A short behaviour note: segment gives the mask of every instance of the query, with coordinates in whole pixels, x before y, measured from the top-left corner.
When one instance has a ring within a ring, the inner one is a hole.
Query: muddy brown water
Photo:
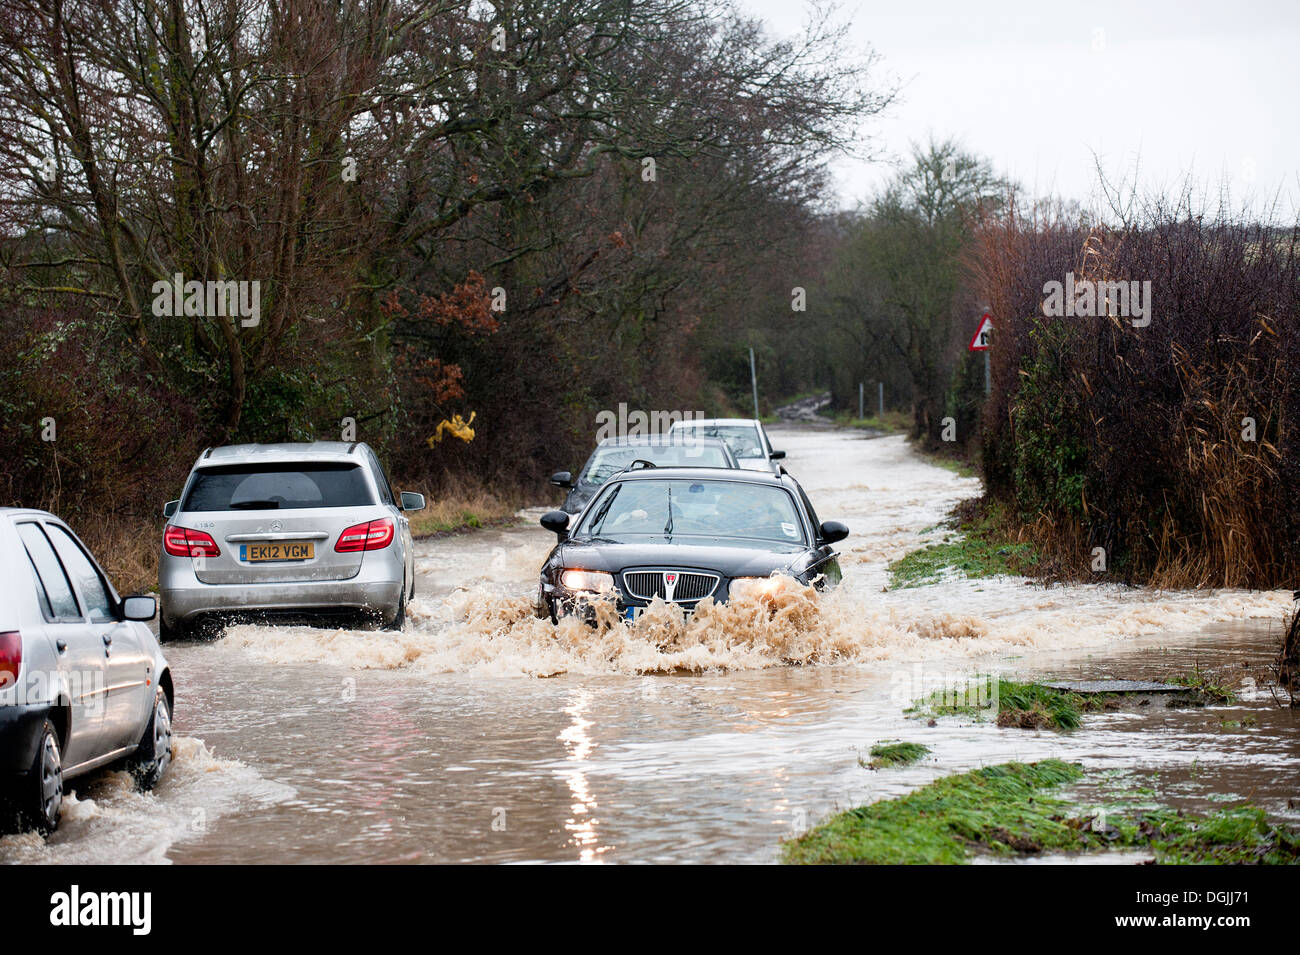
[[[954,502],[978,492],[978,483],[920,461],[898,437],[865,440],[851,432],[773,429],[823,519],[843,519],[854,531],[842,548],[846,584],[826,599],[791,591],[772,620],[754,608],[723,608],[686,623],[666,613],[600,633],[533,619],[527,607],[551,537],[534,522],[419,545],[420,595],[402,634],[265,626],[236,626],[220,641],[168,645],[178,689],[176,763],[155,794],[136,794],[122,773],[102,773],[75,786],[59,832],[46,843],[33,835],[0,838],[0,862],[770,862],[779,858],[780,842],[838,809],[905,792],[940,775],[1011,759],[1068,758],[1096,769],[1099,783],[1078,790],[1085,802],[1143,795],[1199,811],[1247,798],[1277,817],[1300,822],[1300,712],[1276,706],[1263,686],[1289,593],[1156,592],[1104,585],[1043,588],[1017,579],[944,582],[884,593],[887,562],[946,533],[936,526]],[[985,672],[1027,677],[1165,679],[1197,666],[1238,687],[1244,699],[1235,706],[1102,714],[1071,735],[1029,732],[946,718],[933,728],[902,713],[914,698]],[[858,763],[883,738],[924,741],[934,752],[915,767],[875,772]]]

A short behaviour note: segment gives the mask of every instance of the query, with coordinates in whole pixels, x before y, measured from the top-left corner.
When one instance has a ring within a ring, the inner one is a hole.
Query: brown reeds
[[[969,256],[970,273],[983,298],[993,305],[996,336],[992,356],[994,390],[983,417],[983,464],[990,495],[1008,505],[1043,556],[1040,566],[1053,577],[1093,578],[1092,551],[1105,548],[1109,578],[1169,587],[1279,587],[1300,584],[1300,442],[1284,423],[1300,411],[1300,233],[1227,216],[1212,219],[1191,214],[1186,203],[1171,207],[1155,201],[1136,219],[1105,228],[1042,206],[984,222]],[[1069,271],[1078,279],[1151,282],[1151,322],[1141,327],[1122,315],[1051,317],[1042,308],[1045,282],[1062,282]]]

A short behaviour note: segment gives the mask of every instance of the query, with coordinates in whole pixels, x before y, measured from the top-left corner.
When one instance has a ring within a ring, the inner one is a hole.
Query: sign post
[[[993,327],[990,313],[986,310],[982,316],[980,324],[977,329],[968,346],[968,350],[984,352],[985,390],[986,397],[991,394],[991,378],[989,354],[991,334]]]

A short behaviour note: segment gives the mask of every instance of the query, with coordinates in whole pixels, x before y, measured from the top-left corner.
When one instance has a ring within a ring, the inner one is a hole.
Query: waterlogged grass
[[[1081,766],[1053,759],[1031,764],[1007,763],[940,779],[908,795],[843,812],[784,846],[784,861],[793,864],[950,864],[967,862],[976,854],[1011,857],[1050,852],[1086,852],[1121,848],[1150,850],[1159,864],[1238,863],[1293,864],[1300,862],[1300,832],[1271,824],[1260,809],[1250,806],[1222,809],[1202,818],[1159,808],[1099,814],[1052,794],[1052,790],[1085,778]]]
[[[1240,720],[1222,719],[1218,724],[1220,729],[1233,729],[1252,728],[1257,726],[1257,719],[1252,715],[1247,715]]]
[[[960,520],[944,540],[909,553],[889,566],[891,590],[938,583],[944,576],[957,573],[968,578],[982,578],[1020,573],[1037,561],[1037,555],[1032,544],[1012,541],[1005,532],[1000,509],[993,507],[976,516]]]
[[[1078,844],[1078,833],[1064,822],[1068,807],[1064,802],[1042,797],[1041,791],[1082,778],[1081,768],[1055,759],[1033,764],[1008,763],[941,779],[910,794],[844,812],[785,846],[786,863],[947,864],[967,862],[974,848],[1009,854],[1022,847],[1069,849]]]
[[[978,676],[963,686],[938,689],[925,698],[916,701],[904,711],[906,715],[919,718],[962,716],[977,720],[994,719],[999,727],[1069,731],[1080,727],[1084,715],[1124,707],[1125,694],[1090,693],[1083,694],[1031,682],[1021,682],[1000,677]],[[1168,705],[1197,706],[1232,704],[1238,699],[1230,688],[1216,683],[1200,669],[1194,669],[1190,674],[1170,679],[1170,683],[1185,687],[1189,690]],[[1221,720],[1220,728],[1238,728],[1256,725],[1255,717],[1248,715],[1239,721]]]
[[[875,744],[869,752],[871,759],[865,765],[873,769],[877,769],[910,765],[920,760],[931,751],[926,745],[908,742],[892,742],[887,741]]]
[[[905,713],[919,717],[961,716],[983,718],[993,714],[996,702],[996,721],[998,726],[1037,729],[1072,730],[1080,727],[1083,713],[1101,711],[1104,705],[1098,698],[1055,689],[1041,684],[1020,682],[998,677],[981,677],[958,690],[948,689],[937,690],[928,697],[917,701]]]
[[[1210,675],[1195,666],[1190,673],[1172,678],[1168,682],[1186,687],[1193,691],[1199,702],[1205,705],[1225,705],[1237,702],[1237,695],[1231,688],[1215,682]]]
[[[1168,809],[1146,813],[1135,825],[1137,840],[1150,833],[1156,853],[1156,862],[1164,864],[1300,864],[1300,830],[1271,824],[1264,811],[1254,806],[1245,805],[1218,811],[1203,818],[1188,818]]]
[[[1022,683],[1000,678],[997,683],[998,725],[1022,728],[1072,730],[1081,726],[1083,713],[1102,710],[1101,702],[1095,697],[1061,690],[1034,683]]]

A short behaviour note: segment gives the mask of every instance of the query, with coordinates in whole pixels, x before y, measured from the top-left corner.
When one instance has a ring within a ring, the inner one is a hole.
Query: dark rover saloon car
[[[843,523],[819,522],[803,489],[789,475],[738,470],[645,467],[614,475],[577,519],[562,511],[549,511],[540,522],[560,538],[542,569],[537,604],[538,616],[588,615],[592,600],[613,599],[624,618],[633,619],[657,597],[691,612],[706,596],[719,603],[744,593],[762,594],[773,586],[773,575],[786,575],[820,589],[839,582],[840,571],[833,545],[849,533]]]

